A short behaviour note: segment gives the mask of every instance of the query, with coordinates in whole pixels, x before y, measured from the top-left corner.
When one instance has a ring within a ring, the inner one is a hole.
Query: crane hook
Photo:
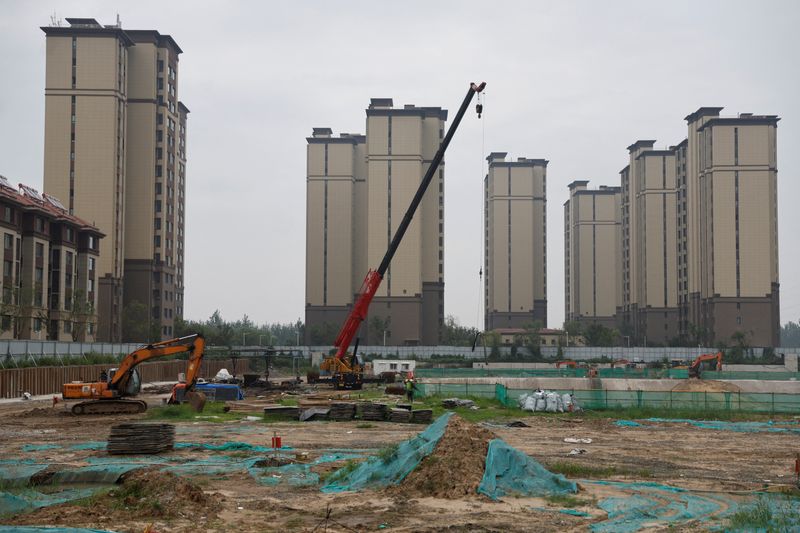
[[[481,101],[481,93],[479,92],[477,96],[476,113],[477,111],[478,117],[480,120],[483,110],[483,105]]]

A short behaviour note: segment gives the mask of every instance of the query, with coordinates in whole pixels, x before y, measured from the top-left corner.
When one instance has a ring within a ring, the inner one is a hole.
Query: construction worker
[[[409,374],[404,382],[407,400],[413,404],[414,393],[416,386],[414,379],[413,374]]]

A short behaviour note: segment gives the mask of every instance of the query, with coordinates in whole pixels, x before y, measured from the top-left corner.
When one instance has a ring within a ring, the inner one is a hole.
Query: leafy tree
[[[585,328],[584,337],[588,346],[609,347],[614,346],[619,335],[617,330],[609,328],[597,323],[592,323]]]
[[[499,361],[501,358],[500,343],[501,345],[501,338],[500,334],[494,331],[484,332],[485,338],[490,347],[489,359],[493,361]]]
[[[143,303],[135,300],[130,302],[123,308],[122,319],[122,334],[123,342],[131,342],[142,343],[150,340],[151,330],[150,325],[151,321],[148,307]]]
[[[797,322],[792,322],[790,321],[780,328],[780,345],[783,347],[800,347],[800,320]]]
[[[478,332],[477,328],[461,326],[456,318],[452,315],[447,315],[442,326],[440,334],[440,340],[443,345],[454,346],[471,346],[475,337]]]
[[[368,325],[368,340],[374,344],[383,344],[384,335],[385,333],[387,339],[391,337],[391,316],[385,317],[374,315],[369,318]]]
[[[576,321],[568,321],[564,323],[563,328],[565,332],[570,346],[575,344],[574,338],[575,339],[583,334],[583,326],[580,322]]]
[[[309,330],[310,344],[319,346],[322,345],[331,345],[334,343],[339,331],[339,327],[333,323],[327,322],[311,326]]]
[[[526,348],[531,358],[536,359],[541,357],[541,338],[539,332],[542,328],[542,324],[538,321],[534,321],[524,326],[525,333],[522,336],[520,340],[521,345]]]

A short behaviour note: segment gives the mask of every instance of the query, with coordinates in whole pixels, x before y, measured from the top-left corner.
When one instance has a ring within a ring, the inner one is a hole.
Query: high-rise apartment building
[[[314,327],[326,324],[336,327],[344,323],[367,269],[365,240],[366,236],[366,139],[364,135],[344,133],[334,138],[330,128],[314,128],[312,136],[307,139],[306,286],[306,334],[310,335]]]
[[[346,134],[333,138],[330,128],[315,128],[312,137],[308,137],[307,182],[306,328],[309,343],[315,330],[341,327],[354,302],[368,268],[377,268],[443,138],[447,111],[437,107],[418,107],[410,105],[395,109],[392,99],[374,98],[367,109],[367,136]],[[362,343],[402,345],[437,345],[444,315],[443,242],[444,214],[444,166],[442,162],[370,306],[369,315],[360,333]]]
[[[150,320],[151,337],[171,337],[174,317],[183,315],[183,260],[186,150],[185,145],[187,108],[178,100],[178,56],[182,51],[171,37],[155,31],[123,30],[119,25],[105,26],[90,18],[66,18],[68,26],[43,27],[47,40],[44,191],[68,200],[68,211],[97,225],[107,236],[99,261],[98,339],[120,340],[122,309],[137,302],[146,307]]]
[[[570,198],[564,203],[565,233],[565,320],[600,324],[606,327],[616,327],[616,313],[622,299],[621,210],[621,188],[602,186],[595,190],[587,189],[588,181],[580,180],[569,184]]]
[[[707,344],[731,341],[733,335],[744,335],[749,345],[776,346],[778,342],[779,320],[778,248],[777,237],[777,169],[776,138],[778,116],[743,114],[733,117],[721,117],[719,107],[703,107],[686,117],[689,136],[677,145],[665,150],[653,150],[654,141],[639,141],[628,147],[631,162],[621,173],[622,197],[622,304],[616,313],[619,329],[639,343],[667,344],[674,341]]]
[[[633,228],[633,237],[636,243],[633,249],[636,253],[635,286],[636,318],[635,329],[643,339],[663,344],[677,338],[677,267],[676,218],[677,214],[675,156],[675,149],[657,150],[643,150],[636,156],[635,175],[632,181],[635,194],[637,221]]]
[[[703,107],[686,117],[689,129],[688,140],[679,147],[681,164],[678,169],[680,237],[681,269],[679,278],[681,317],[679,326],[684,335],[702,337],[712,342],[727,341],[738,331],[745,335],[748,343],[758,346],[777,346],[780,341],[777,208],[777,116],[745,113],[731,117],[719,116],[721,108]]]
[[[506,161],[507,153],[493,152],[488,157],[488,173],[484,180],[485,220],[484,234],[485,310],[485,328],[489,330],[500,328],[519,328],[537,321],[543,325],[547,325],[546,228],[546,178],[547,160],[520,158],[515,161]]]

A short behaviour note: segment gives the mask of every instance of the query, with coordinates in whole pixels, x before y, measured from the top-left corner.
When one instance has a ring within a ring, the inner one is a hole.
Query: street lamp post
[[[299,346],[299,329],[296,329],[296,346]]]
[[[383,345],[385,348],[386,344],[386,330],[384,330],[383,333]]]

